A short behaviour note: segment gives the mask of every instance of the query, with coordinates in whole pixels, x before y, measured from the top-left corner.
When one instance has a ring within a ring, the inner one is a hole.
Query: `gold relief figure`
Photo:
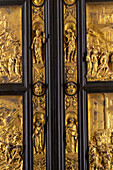
[[[22,75],[22,70],[21,57],[20,55],[17,55],[15,65],[15,72],[17,76],[21,77]]]
[[[65,49],[65,62],[69,62],[67,63],[71,62],[75,62],[76,59],[75,58],[76,46],[75,41],[76,43],[76,38],[73,31],[71,29],[67,29],[65,36],[67,40],[64,42],[66,43],[65,46],[64,51]]]
[[[87,64],[87,74],[90,75],[91,75],[92,71],[92,67],[91,54],[91,50],[88,50],[88,53],[86,58]]]
[[[45,42],[45,36],[44,32],[42,36],[42,32],[38,30],[36,30],[36,35],[33,40],[32,47],[32,49],[34,49],[36,60],[35,62],[38,64],[38,63],[42,63],[43,65],[42,53],[42,49],[43,45]]]
[[[44,134],[45,136],[44,131],[45,121],[44,114],[42,113],[36,113],[35,119],[34,122],[34,130],[33,134],[34,146],[34,155],[35,153],[42,154],[45,152],[45,145]]]
[[[93,54],[91,55],[92,67],[92,76],[95,76],[97,74],[98,64],[98,59],[97,58],[98,54],[97,56],[98,52],[95,48],[93,51]]]
[[[75,153],[76,151],[76,145],[78,137],[77,128],[76,122],[74,118],[72,117],[70,118],[69,118],[68,122],[69,120],[69,122],[66,127],[66,153]]]
[[[13,60],[12,55],[9,55],[8,66],[8,70],[10,78],[14,72],[14,58]]]
[[[107,74],[108,73],[109,74],[108,72],[110,71],[109,66],[108,66],[108,57],[109,57],[109,53],[107,52],[104,55],[102,55],[101,59],[100,59],[100,66],[98,67],[98,73],[97,74],[99,76],[100,75],[101,76],[102,73]],[[103,71],[103,72],[102,71]],[[102,73],[101,73],[102,72]]]

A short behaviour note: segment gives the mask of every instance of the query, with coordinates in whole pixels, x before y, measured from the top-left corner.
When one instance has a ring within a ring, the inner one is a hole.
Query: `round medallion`
[[[38,96],[39,97],[45,94],[45,85],[41,82],[39,81],[35,83],[33,87],[33,91],[34,95]]]
[[[76,1],[77,0],[64,0],[65,4],[69,5],[73,5]]]
[[[43,5],[44,1],[45,0],[34,0],[32,1],[35,6],[39,6]]]
[[[66,82],[65,89],[65,93],[70,96],[72,96],[76,94],[77,92],[77,84],[74,82],[68,82],[67,84]]]

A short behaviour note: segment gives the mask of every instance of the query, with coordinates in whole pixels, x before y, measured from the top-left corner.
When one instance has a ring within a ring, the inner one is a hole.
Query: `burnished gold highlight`
[[[33,37],[32,44],[31,49],[32,47],[32,51],[33,71],[33,94],[34,92],[33,99],[33,169],[41,169],[45,170],[46,168],[46,134],[45,129],[46,121],[45,102],[45,42],[44,23],[44,6],[40,7],[38,7],[32,6],[32,33]],[[35,1],[35,3],[37,6],[43,1]]]
[[[72,5],[77,1],[75,0],[64,0],[64,2],[68,5]]]
[[[23,168],[23,106],[22,102],[23,98],[22,96],[0,96],[0,169],[6,170],[7,168],[8,170],[15,169],[22,170]]]
[[[20,6],[15,6],[11,7],[0,7],[0,83],[22,83],[22,7]]]
[[[77,94],[77,42],[76,38],[77,34],[76,23],[76,4],[75,4],[71,6],[64,5],[64,59],[65,65],[64,63],[65,71],[65,127],[66,135],[65,158],[65,164],[66,170],[71,169],[78,169],[78,110]],[[76,1],[67,1],[64,3],[69,3],[71,4],[75,2]]]
[[[39,6],[43,5],[44,1],[45,0],[33,0],[33,4],[37,6]]]
[[[109,81],[113,80],[113,32],[112,28],[113,22],[113,12],[112,7],[113,9],[113,3],[95,3],[93,4],[87,4],[87,9],[86,7],[87,13],[87,55],[86,59],[87,65],[87,80],[90,81]]]
[[[95,94],[89,94],[88,97],[88,123],[89,141],[89,158],[90,170],[97,170],[95,169],[102,170],[100,169],[112,170],[113,168],[113,94],[111,93],[97,93]]]

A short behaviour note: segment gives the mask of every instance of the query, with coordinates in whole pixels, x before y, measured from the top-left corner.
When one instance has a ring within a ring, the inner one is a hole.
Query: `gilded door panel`
[[[45,40],[44,25],[45,27],[44,20],[44,1],[37,1],[33,0],[32,11],[32,44],[31,49],[32,47],[32,57],[33,69],[32,67],[33,75],[33,169],[40,169],[45,170],[46,168],[46,134],[45,127],[46,123],[45,98],[46,98],[45,91]]]
[[[15,169],[22,170],[23,168],[23,97],[21,96],[0,96],[0,169],[6,170],[6,169],[10,170]]]
[[[109,81],[113,80],[113,28],[112,30],[113,22],[113,3],[111,2],[109,3],[88,3],[87,6],[86,10],[87,16],[87,55],[86,59],[87,63],[87,80],[90,81]]]
[[[66,170],[73,169],[78,169],[78,110],[77,91],[77,42],[76,37],[77,37],[76,18],[76,5],[75,0],[70,1],[66,0],[64,0],[64,59],[65,79],[65,131],[66,135],[65,156],[65,166]]]
[[[88,124],[89,142],[89,160],[90,170],[101,169],[112,170],[113,168],[113,94],[111,93],[98,93],[94,94],[94,93],[92,94],[88,94]]]
[[[22,83],[22,6],[5,6],[1,7],[0,8],[0,83]]]

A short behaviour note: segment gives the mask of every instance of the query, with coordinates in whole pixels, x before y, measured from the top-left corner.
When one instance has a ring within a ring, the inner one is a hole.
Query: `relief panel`
[[[32,67],[33,75],[33,120],[33,169],[40,169],[45,170],[46,168],[46,132],[45,128],[46,124],[46,113],[45,108],[46,110],[45,104],[46,106],[45,98],[46,100],[45,91],[45,42],[44,23],[44,1],[34,1],[36,0],[33,1],[32,10],[32,43],[31,47],[32,51],[32,59],[33,69]]]
[[[87,80],[90,81],[113,81],[113,3],[111,2],[109,3],[92,3],[87,4],[86,8],[87,18],[87,54],[86,58],[87,66]]]
[[[95,94],[88,94],[88,124],[89,142],[89,160],[90,170],[94,170],[98,169],[99,170],[103,169],[108,170],[112,170],[113,168],[113,94],[111,93],[97,93]]]
[[[0,83],[22,83],[22,7],[20,6],[7,6],[3,7],[0,7]]]
[[[66,139],[65,150],[65,166],[66,170],[73,169],[78,169],[78,109],[77,90],[77,37],[76,18],[76,5],[75,0],[70,1],[66,0],[64,0],[64,59],[65,81],[65,127]]]
[[[22,170],[23,168],[23,97],[21,96],[0,96],[0,169],[3,170],[10,170],[15,169]]]

